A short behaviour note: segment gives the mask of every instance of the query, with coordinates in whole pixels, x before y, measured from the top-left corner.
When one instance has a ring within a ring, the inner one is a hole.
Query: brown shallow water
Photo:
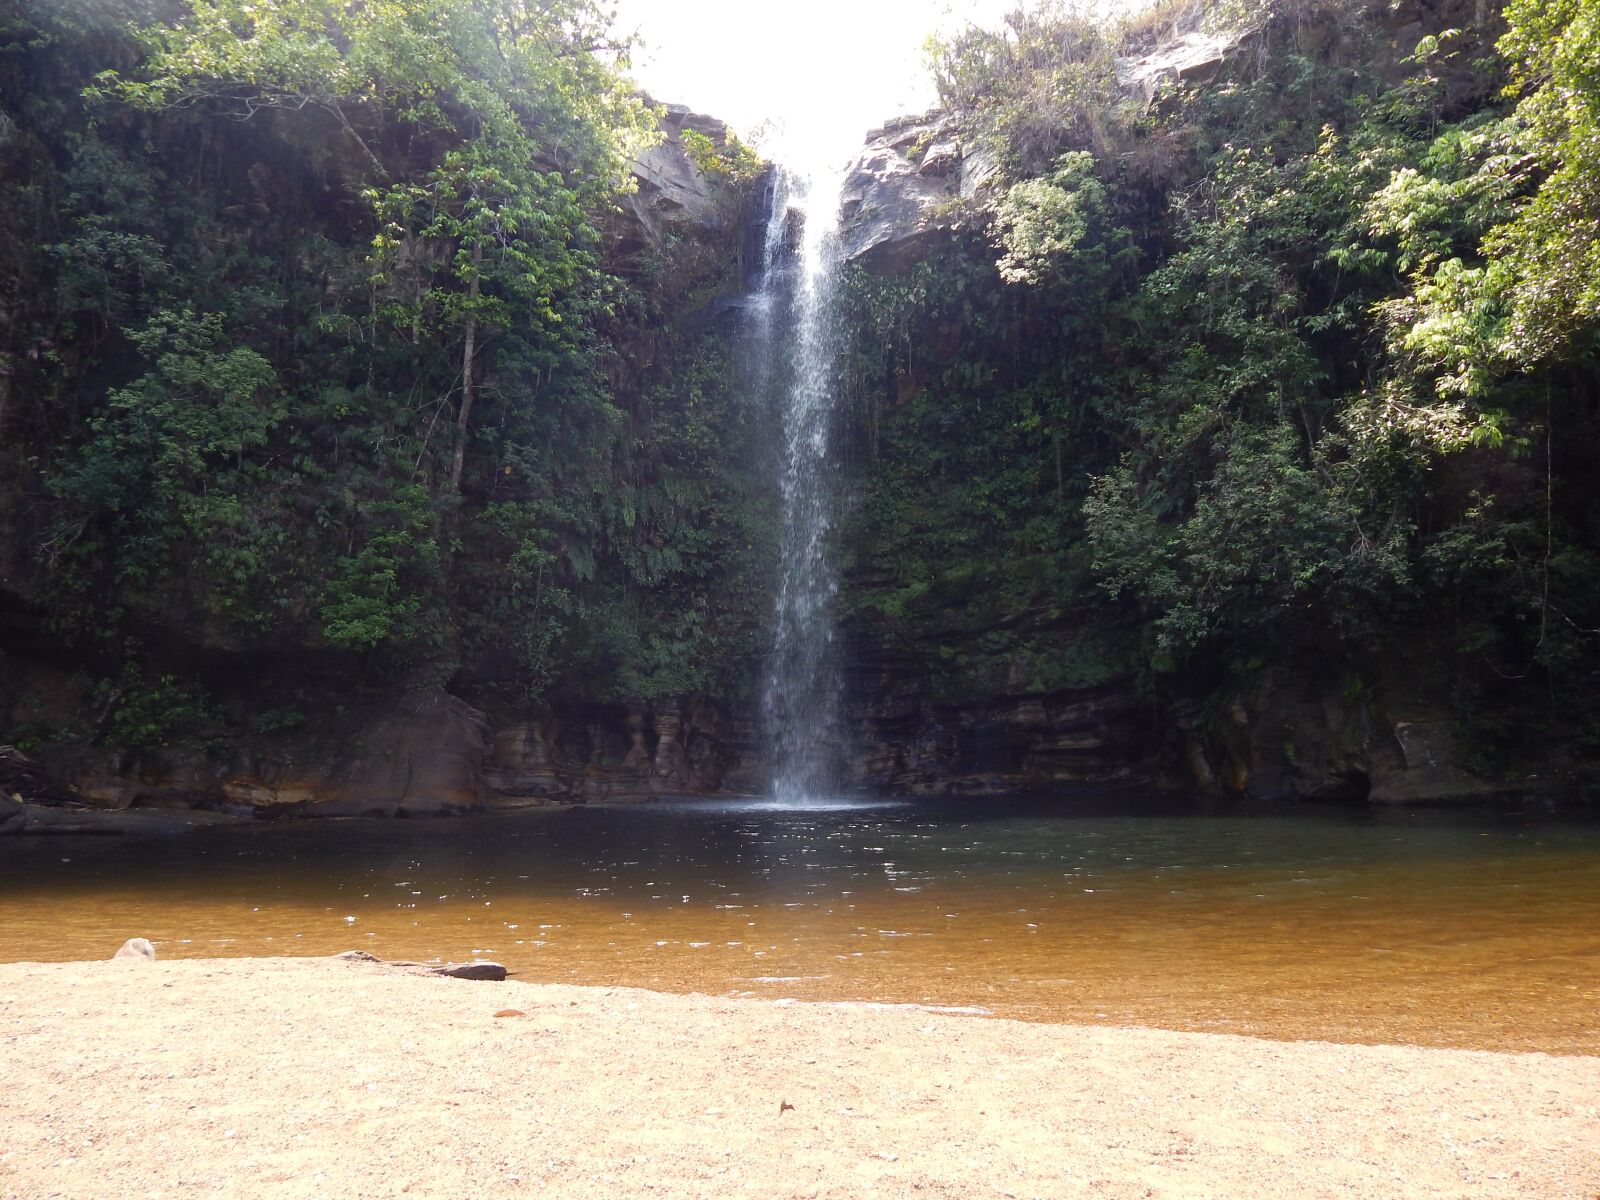
[[[1033,1020],[1136,1025],[1286,1038],[1600,1054],[1600,825],[1539,815],[1359,814],[1324,809],[1222,810],[1126,796],[904,806],[838,804],[795,812],[740,804],[659,806],[422,822],[349,822],[211,830],[163,840],[32,838],[0,844],[0,960],[103,958],[127,935],[150,936],[164,957],[319,955],[356,947],[386,958],[497,959],[525,980],[638,986],[667,991],[950,1006]]]

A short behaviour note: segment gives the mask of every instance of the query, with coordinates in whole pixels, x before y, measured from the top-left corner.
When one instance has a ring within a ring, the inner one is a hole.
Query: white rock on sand
[[[153,944],[147,939],[142,937],[128,938],[111,958],[117,960],[154,961],[156,955]]]
[[[901,1010],[659,995],[641,991],[454,981],[368,964],[326,960],[185,960],[128,972],[111,963],[0,965],[0,1195],[8,1198],[413,1196],[730,1197],[1071,1197],[1215,1200],[1424,1197],[1589,1199],[1600,1192],[1600,1058],[1270,1042],[1228,1036],[1038,1025]]]

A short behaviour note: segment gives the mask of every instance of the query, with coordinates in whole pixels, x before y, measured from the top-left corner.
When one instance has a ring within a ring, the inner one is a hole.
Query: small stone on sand
[[[113,955],[113,959],[138,959],[152,962],[156,957],[154,946],[148,939],[141,937],[135,937],[127,940]]]

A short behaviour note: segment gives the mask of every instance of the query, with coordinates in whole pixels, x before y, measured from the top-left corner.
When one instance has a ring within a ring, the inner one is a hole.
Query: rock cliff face
[[[627,254],[660,247],[674,224],[713,233],[723,231],[725,220],[712,187],[686,150],[682,134],[687,130],[705,136],[718,150],[727,146],[731,134],[727,125],[714,117],[698,114],[681,105],[667,105],[660,127],[664,140],[635,158],[630,165],[637,191],[623,199],[617,230],[620,252]]]
[[[116,812],[196,808],[246,816],[431,815],[557,803],[758,792],[764,785],[753,707],[695,695],[611,705],[559,704],[531,713],[464,689],[409,685],[391,694],[350,687],[329,664],[302,664],[327,704],[314,705],[302,729],[261,732],[256,682],[238,659],[203,669],[237,677],[219,689],[233,695],[233,728],[255,728],[247,737],[222,731],[164,749],[117,747],[96,715],[101,705],[72,663],[52,659],[42,625],[31,618],[7,627],[7,588],[27,567],[7,559],[26,539],[0,536],[0,728],[54,730],[25,755],[0,747],[0,834],[28,826],[22,801]],[[928,646],[950,647],[947,629],[912,646],[854,627],[847,647],[849,742],[842,754],[853,787],[913,795],[1026,792],[1067,783],[1124,783],[1382,803],[1437,803],[1482,798],[1495,787],[1464,770],[1448,721],[1439,709],[1399,683],[1382,695],[1350,699],[1337,686],[1280,672],[1249,693],[1221,704],[1137,701],[1130,682],[1106,677],[1081,686],[1042,686],[995,655],[991,680],[964,693],[942,686]],[[843,193],[841,235],[846,258],[869,270],[893,275],[937,250],[960,205],[978,203],[1001,182],[998,163],[951,114],[935,111],[875,129],[852,165]],[[659,249],[676,232],[727,237],[729,219],[685,146],[686,130],[726,145],[726,125],[672,105],[663,120],[664,141],[632,163],[638,191],[624,199],[610,232],[622,255]],[[1253,30],[1222,36],[1189,29],[1115,65],[1127,104],[1147,110],[1169,89],[1216,82],[1252,44]],[[1384,18],[1397,46],[1415,43],[1425,24],[1399,8]],[[977,623],[964,634],[973,644],[995,636],[1000,626]],[[1333,36],[1311,22],[1301,37]],[[240,648],[212,646],[223,658]]]
[[[754,726],[731,719],[716,701],[697,696],[543,713],[533,719],[509,713],[492,718],[495,729],[484,772],[496,804],[504,806],[527,800],[646,800],[663,796],[742,794],[760,786]]]
[[[899,118],[867,134],[867,143],[849,167],[842,197],[841,239],[845,258],[876,272],[893,273],[913,265],[949,226],[951,210],[958,202],[978,199],[1000,178],[999,164],[992,151],[976,143],[957,115],[937,110],[922,115]],[[1165,89],[1201,85],[1217,80],[1228,61],[1249,45],[1257,34],[1251,29],[1212,34],[1193,29],[1181,33],[1143,54],[1118,59],[1115,65],[1116,81],[1128,103],[1147,111]]]
[[[893,272],[908,268],[947,229],[952,205],[977,198],[999,179],[999,165],[992,152],[975,143],[957,115],[937,110],[918,116],[899,118],[872,132],[849,169],[843,199],[841,236],[846,258],[876,271]],[[1174,23],[1169,34],[1142,52],[1117,58],[1114,75],[1124,103],[1146,113],[1166,91],[1207,86],[1225,79],[1231,65],[1262,49],[1261,30],[1252,27],[1211,32],[1201,27],[1203,8],[1195,4]],[[1405,77],[1407,57],[1426,34],[1483,19],[1468,0],[1404,0],[1391,4],[1373,4],[1369,18],[1382,32],[1390,54],[1381,68],[1397,81]],[[1308,54],[1323,54],[1339,33],[1329,15],[1310,12],[1296,26],[1297,49]],[[1453,93],[1482,93],[1483,81],[1464,65],[1458,77],[1446,78],[1447,89]]]
[[[329,699],[296,731],[194,738],[171,746],[135,748],[108,744],[91,729],[93,705],[81,682],[59,665],[0,652],[0,720],[12,727],[51,727],[58,737],[28,752],[0,746],[0,833],[23,828],[18,803],[109,812],[198,809],[238,816],[280,817],[425,816],[586,801],[640,801],[662,797],[736,793],[760,786],[754,728],[729,719],[718,704],[704,697],[526,712],[484,702],[482,708],[434,686],[391,695],[329,689]],[[247,709],[251,697],[240,693],[226,702]]]
[[[1249,694],[1226,704],[1206,722],[1192,712],[1181,713],[1183,774],[1208,789],[1237,791],[1264,798],[1294,797],[1391,805],[1463,803],[1486,799],[1507,791],[1540,792],[1538,779],[1496,784],[1462,767],[1463,754],[1449,714],[1412,681],[1392,678],[1371,695],[1349,695],[1309,672],[1297,678],[1287,671],[1270,672]]]
[[[928,696],[917,674],[880,662],[881,677],[861,687],[849,714],[856,734],[852,782],[859,787],[905,795],[974,795],[1040,791],[1065,783],[1151,783],[1155,779],[1147,731],[1140,727],[1137,705],[1128,691],[1115,687],[993,697],[974,703],[941,701]]]
[[[913,264],[944,227],[943,214],[955,201],[975,198],[999,173],[990,153],[965,144],[959,122],[946,113],[934,111],[922,116],[902,118],[868,134],[868,142],[849,168],[841,199],[841,238],[844,257],[876,271],[893,272]]]
[[[122,748],[79,743],[48,745],[36,752],[37,763],[88,807],[107,809],[198,807],[237,813],[302,813],[331,816],[444,814],[482,809],[490,795],[482,777],[488,726],[483,714],[445,692],[429,689],[380,700],[347,720],[334,716],[316,734],[283,737],[249,736],[220,743],[166,748]]]
[[[1314,669],[1268,671],[1250,691],[1232,698],[1139,700],[1130,680],[1052,689],[995,679],[966,697],[945,696],[934,684],[930,664],[914,647],[858,636],[851,645],[848,765],[854,787],[905,795],[969,795],[1045,791],[1062,784],[1107,784],[1248,795],[1263,800],[1298,799],[1383,805],[1471,804],[1504,794],[1563,795],[1559,781],[1534,778],[1491,781],[1462,766],[1465,755],[1452,719],[1424,683],[1397,674],[1368,693],[1348,696],[1339,681],[1320,677]]]
[[[1215,81],[1230,58],[1255,38],[1256,30],[1248,29],[1211,33],[1192,28],[1142,55],[1119,58],[1114,67],[1117,84],[1127,98],[1147,112],[1163,90],[1171,87],[1200,86]]]

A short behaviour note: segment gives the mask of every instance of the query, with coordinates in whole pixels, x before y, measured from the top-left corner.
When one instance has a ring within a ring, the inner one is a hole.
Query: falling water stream
[[[831,610],[838,586],[831,554],[835,499],[830,449],[838,348],[832,302],[838,273],[838,221],[841,174],[824,168],[806,170],[780,167],[774,172],[759,297],[758,358],[765,389],[779,401],[782,417],[779,474],[781,516],[773,643],[764,692],[763,717],[773,768],[773,798],[781,804],[799,805],[833,791],[840,730],[840,689]]]

